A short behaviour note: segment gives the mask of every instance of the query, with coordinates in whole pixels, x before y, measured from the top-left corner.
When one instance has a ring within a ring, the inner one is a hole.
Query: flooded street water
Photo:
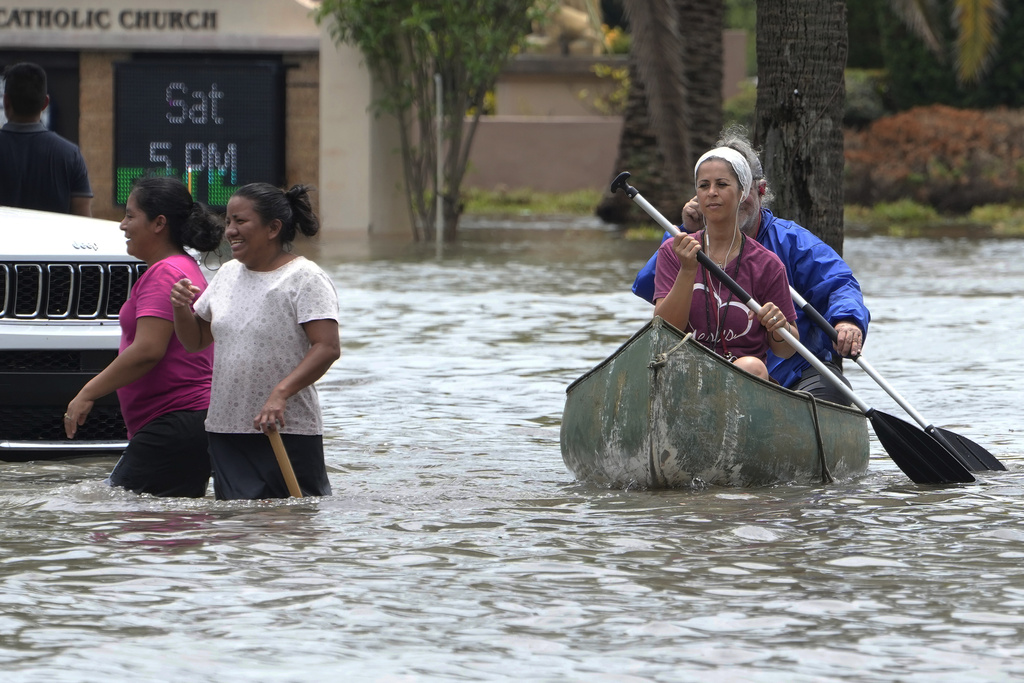
[[[1024,678],[1024,423],[1018,346],[1024,276],[1020,241],[847,238],[845,250],[874,316],[864,357],[926,417],[989,448],[1010,471],[984,474],[976,484],[941,487],[913,485],[874,441],[869,474],[827,486],[669,491],[607,490],[574,482],[561,461],[558,432],[566,385],[616,349],[651,316],[651,307],[628,291],[634,275],[655,245],[625,241],[585,220],[581,227],[468,225],[439,262],[430,248],[378,243],[368,249],[324,244],[320,259],[340,289],[343,356],[320,384],[333,498],[268,502],[158,499],[104,487],[112,459],[1,464],[0,678],[6,682],[157,681],[459,680],[598,681],[1004,681]],[[870,405],[904,418],[902,411],[853,364],[847,366],[855,391]]]

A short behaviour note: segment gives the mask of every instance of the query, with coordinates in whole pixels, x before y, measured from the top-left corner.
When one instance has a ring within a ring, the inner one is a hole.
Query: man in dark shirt
[[[0,130],[0,205],[91,216],[92,192],[84,159],[76,145],[46,128],[41,121],[41,114],[49,104],[46,73],[39,65],[25,62],[9,66],[4,73],[3,107],[7,122]]]

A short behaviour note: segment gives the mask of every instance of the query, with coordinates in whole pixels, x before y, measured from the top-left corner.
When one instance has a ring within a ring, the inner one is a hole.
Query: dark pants
[[[214,490],[217,500],[286,498],[290,495],[268,437],[263,434],[230,434],[209,432],[208,436],[214,477]],[[322,435],[304,435],[280,434],[303,496],[326,496],[332,493],[325,466]]]
[[[204,425],[206,410],[198,411],[176,411],[162,415],[150,421],[134,435],[107,480],[111,485],[125,488],[137,493],[145,493],[165,497],[205,497],[211,471],[207,435]]]
[[[812,366],[805,369],[797,383],[791,388],[795,391],[803,391],[809,393],[817,399],[827,401],[841,405],[851,405],[850,401],[836,388],[833,382],[826,378],[821,377],[818,371]],[[845,378],[839,365],[831,361],[826,361],[825,366],[848,387],[851,387],[850,382]]]

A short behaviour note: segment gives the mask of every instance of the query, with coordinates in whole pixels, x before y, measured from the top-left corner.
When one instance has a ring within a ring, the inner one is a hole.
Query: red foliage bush
[[[877,120],[864,130],[845,132],[845,203],[871,206],[879,202],[909,198],[947,212],[965,212],[977,205],[1024,201],[1024,110],[959,110],[939,104],[911,110]]]

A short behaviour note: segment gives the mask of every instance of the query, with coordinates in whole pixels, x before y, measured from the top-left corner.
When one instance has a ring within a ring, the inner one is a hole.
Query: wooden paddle
[[[957,457],[964,466],[972,472],[989,470],[1004,471],[1005,467],[997,458],[981,446],[965,437],[944,429],[936,427],[930,423],[919,413],[890,385],[883,379],[861,354],[850,357],[919,424],[921,428]],[[791,286],[791,296],[807,317],[820,327],[834,343],[838,341],[838,334],[835,328]]]
[[[778,333],[848,399],[861,410],[871,423],[880,443],[897,466],[915,483],[930,484],[965,483],[976,481],[974,477],[953,453],[948,450],[933,437],[910,424],[872,408],[865,403],[787,330],[782,328]],[[641,196],[638,191],[627,183],[630,173],[624,172],[619,174],[611,184],[611,193],[621,189],[665,229],[675,236],[681,232]],[[754,314],[760,314],[761,306],[737,283],[720,268],[702,251],[697,251],[697,257],[699,262],[720,281],[728,287]]]
[[[293,497],[301,498],[302,494],[288,456],[280,434],[276,429],[265,432],[269,438],[290,495]]]

